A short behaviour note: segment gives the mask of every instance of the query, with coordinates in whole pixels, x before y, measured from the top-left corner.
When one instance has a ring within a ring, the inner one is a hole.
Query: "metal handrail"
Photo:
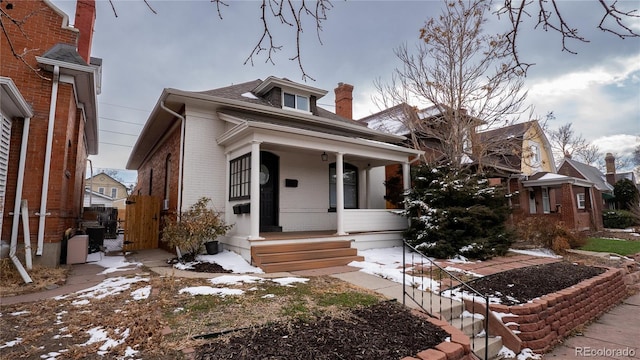
[[[442,309],[443,293],[439,289],[442,283],[444,273],[449,280],[449,282],[452,286],[454,280],[460,284],[456,286],[471,294],[471,308],[474,312],[476,299],[478,297],[484,300],[485,310],[483,326],[485,341],[485,347],[483,359],[487,359],[489,346],[489,296],[481,293],[469,285],[469,284],[445,269],[423,254],[417,249],[403,240],[403,305],[406,305],[406,299],[407,297],[415,303],[419,308],[430,316],[443,320],[447,320],[451,325],[453,318],[453,311],[449,311],[449,319],[443,319],[441,315],[436,317],[433,308],[433,302],[434,294],[438,295],[439,309]],[[429,291],[428,308],[425,306],[424,291],[420,291],[420,300],[416,294],[416,283],[412,281],[411,292],[407,291],[406,285],[407,269],[408,268],[406,259],[407,249],[411,252],[412,256],[410,268],[415,268],[414,255],[419,257],[419,263],[421,271],[419,289],[428,289],[424,286],[425,278],[424,272],[425,262],[429,267]],[[477,335],[472,329],[471,344],[471,348],[475,355],[482,356],[476,353],[474,340]],[[436,268],[438,281],[438,286],[434,290],[434,267]],[[448,296],[450,309],[453,305],[453,296]],[[461,331],[464,327],[464,316],[461,315]],[[451,285],[448,290],[454,289]],[[463,305],[466,310],[466,307],[463,300]]]

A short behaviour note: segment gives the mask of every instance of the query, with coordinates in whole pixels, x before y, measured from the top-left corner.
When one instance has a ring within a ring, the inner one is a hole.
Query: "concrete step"
[[[456,328],[461,330],[464,334],[470,337],[470,338],[480,333],[484,330],[484,321],[483,319],[467,317],[459,317],[452,320],[451,321],[447,320],[450,324]]]
[[[471,340],[471,347],[473,352],[482,360],[493,360],[499,359],[498,354],[502,348],[502,339],[499,337],[488,337],[488,355],[486,359],[485,359],[484,355],[486,342],[486,337],[477,337]]]

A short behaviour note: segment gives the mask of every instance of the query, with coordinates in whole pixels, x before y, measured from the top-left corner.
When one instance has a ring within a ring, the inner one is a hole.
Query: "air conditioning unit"
[[[169,199],[164,199],[163,201],[162,210],[168,210],[169,208]]]

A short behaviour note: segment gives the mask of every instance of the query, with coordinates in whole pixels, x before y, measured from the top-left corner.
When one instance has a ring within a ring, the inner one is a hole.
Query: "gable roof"
[[[273,104],[268,99],[259,96],[259,92],[263,86],[264,81],[258,79],[252,81],[210,90],[194,92],[168,88],[164,89],[149,117],[132,151],[127,164],[127,169],[137,169],[151,152],[159,139],[175,122],[173,115],[162,108],[167,108],[178,113],[182,111],[185,104],[196,104],[216,113],[222,118],[244,122],[277,124],[304,130],[310,130],[322,133],[334,134],[346,137],[357,138],[393,143],[403,142],[404,137],[370,129],[356,121],[344,118],[317,106],[317,114],[282,109],[281,104]],[[273,83],[290,82],[289,80],[270,77],[269,81]],[[319,90],[313,90],[317,95]]]
[[[85,179],[85,180],[89,180],[97,178],[99,176],[105,176],[112,180],[114,182],[119,184],[126,188],[126,184],[125,186],[122,182],[115,178],[104,172],[100,172],[100,173],[94,175]]]
[[[566,165],[572,167],[581,174],[584,179],[594,183],[595,187],[599,190],[608,192],[613,191],[613,187],[606,181],[606,177],[601,171],[594,167],[587,164],[582,163],[572,159],[564,158],[559,167],[560,168]]]
[[[547,155],[552,153],[550,144],[544,132],[536,119],[524,122],[518,123],[503,127],[478,132],[476,141],[481,144],[488,144],[488,151],[487,155],[483,156],[483,163],[508,172],[519,173],[522,171],[522,159],[527,132],[533,127],[535,127],[543,143],[539,145],[545,148]],[[549,159],[551,168],[555,173],[556,169],[553,159]],[[492,143],[495,144],[496,149],[492,149]]]

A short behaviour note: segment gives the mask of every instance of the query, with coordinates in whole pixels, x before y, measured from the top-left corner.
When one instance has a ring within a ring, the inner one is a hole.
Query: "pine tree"
[[[490,186],[486,176],[446,166],[422,165],[414,171],[412,190],[406,196],[406,214],[412,222],[404,235],[408,242],[426,255],[438,258],[447,258],[459,255],[474,259],[485,259],[505,253],[513,241],[513,237],[506,228],[505,223],[509,212],[504,195],[500,188]]]

